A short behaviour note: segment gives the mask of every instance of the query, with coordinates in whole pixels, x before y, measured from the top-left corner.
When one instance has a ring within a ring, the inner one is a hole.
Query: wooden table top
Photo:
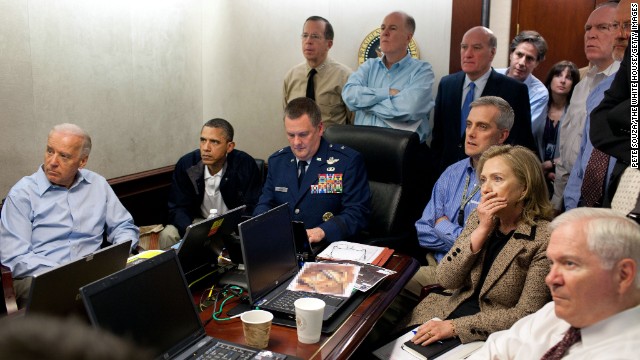
[[[295,328],[272,324],[268,350],[299,357],[305,359],[345,359],[349,358],[366,337],[376,322],[409,280],[417,270],[419,266],[418,262],[411,257],[395,253],[383,267],[396,271],[397,273],[385,279],[374,289],[370,291],[367,297],[333,334],[322,334],[319,344],[302,344],[297,341],[297,333]],[[205,327],[208,336],[241,344],[245,344],[241,320],[238,318],[226,321],[211,320]],[[203,323],[211,319],[212,311],[211,305],[200,314]],[[225,305],[224,314],[233,307],[237,305],[237,301],[230,301]],[[200,296],[196,294],[195,298],[197,305]]]

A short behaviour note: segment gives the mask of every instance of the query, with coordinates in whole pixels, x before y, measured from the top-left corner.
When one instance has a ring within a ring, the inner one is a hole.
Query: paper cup
[[[263,349],[267,347],[268,345],[273,314],[263,310],[252,310],[243,313],[241,317],[246,344],[252,347]]]
[[[298,341],[302,343],[309,344],[317,343],[320,339],[325,303],[323,300],[314,298],[301,298],[294,302],[296,318],[296,322]]]

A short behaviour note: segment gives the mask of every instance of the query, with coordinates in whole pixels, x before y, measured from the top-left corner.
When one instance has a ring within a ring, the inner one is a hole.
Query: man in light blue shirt
[[[587,112],[587,116],[583,132],[580,146],[580,150],[570,174],[564,193],[564,198],[565,210],[569,210],[578,207],[583,206],[581,190],[586,168],[594,148],[589,138],[590,124],[590,114],[600,103],[604,97],[604,92],[609,89],[615,77],[615,72],[603,80],[594,88],[587,98],[586,102]],[[609,180],[614,167],[616,163],[616,158],[606,155],[609,160],[603,188],[603,196],[607,196],[606,192],[608,189]],[[600,205],[595,207],[601,207],[602,203],[597,204]]]
[[[528,88],[531,111],[531,122],[546,121],[546,110],[549,98],[548,90],[542,82],[531,73],[545,58],[548,47],[545,40],[537,31],[526,30],[519,33],[512,41],[510,45],[510,56],[509,54],[510,65],[508,68],[500,69],[496,69],[497,72],[524,83]]]
[[[59,124],[49,132],[44,161],[35,174],[23,178],[11,189],[4,203],[0,219],[0,261],[11,269],[14,279],[14,285],[19,304],[26,299],[30,283],[30,277],[54,267],[80,258],[100,249],[106,231],[107,241],[114,244],[132,240],[132,249],[137,246],[139,231],[129,213],[120,202],[104,177],[85,169],[91,148],[91,139],[85,131],[73,124]]]
[[[432,87],[435,80],[431,65],[424,61],[413,59],[407,50],[415,29],[415,20],[404,12],[393,12],[385,17],[381,26],[380,48],[384,55],[379,58],[366,60],[349,78],[342,91],[342,97],[348,108],[356,113],[354,125],[366,125],[398,129],[417,132],[423,144],[431,134],[431,128],[429,124],[429,114],[434,105],[432,97]]]
[[[461,232],[468,216],[477,207],[480,197],[479,184],[475,168],[482,154],[491,146],[504,143],[508,136],[514,121],[514,111],[508,103],[501,98],[493,96],[484,96],[471,103],[471,109],[467,118],[465,134],[465,152],[469,157],[455,163],[447,168],[440,177],[434,186],[431,198],[423,212],[422,216],[416,223],[417,235],[421,247],[433,251],[433,255],[427,254],[428,266],[421,267],[405,288],[418,296],[423,286],[436,283],[435,274],[435,267],[450,249]]]

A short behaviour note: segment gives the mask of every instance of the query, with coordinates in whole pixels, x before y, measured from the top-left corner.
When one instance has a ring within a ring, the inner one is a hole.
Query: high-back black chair
[[[375,245],[388,246],[398,250],[414,249],[417,244],[415,233],[415,222],[420,216],[426,204],[425,188],[420,186],[424,179],[419,179],[420,170],[428,164],[420,164],[419,148],[420,144],[417,133],[393,129],[368,126],[335,125],[325,129],[324,136],[327,141],[348,146],[361,153],[364,159],[371,191],[371,215],[368,228],[364,236],[363,242]]]

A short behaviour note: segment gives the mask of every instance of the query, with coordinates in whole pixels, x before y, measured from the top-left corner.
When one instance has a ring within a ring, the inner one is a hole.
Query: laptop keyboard
[[[304,298],[308,297],[317,298],[324,300],[327,306],[336,307],[344,301],[344,298],[331,296],[308,292],[298,291],[285,291],[270,302],[269,307],[285,312],[294,313],[295,309],[294,303],[297,299]]]
[[[198,360],[229,360],[252,359],[256,351],[232,345],[219,342],[214,346],[206,350],[205,353],[196,358]]]

